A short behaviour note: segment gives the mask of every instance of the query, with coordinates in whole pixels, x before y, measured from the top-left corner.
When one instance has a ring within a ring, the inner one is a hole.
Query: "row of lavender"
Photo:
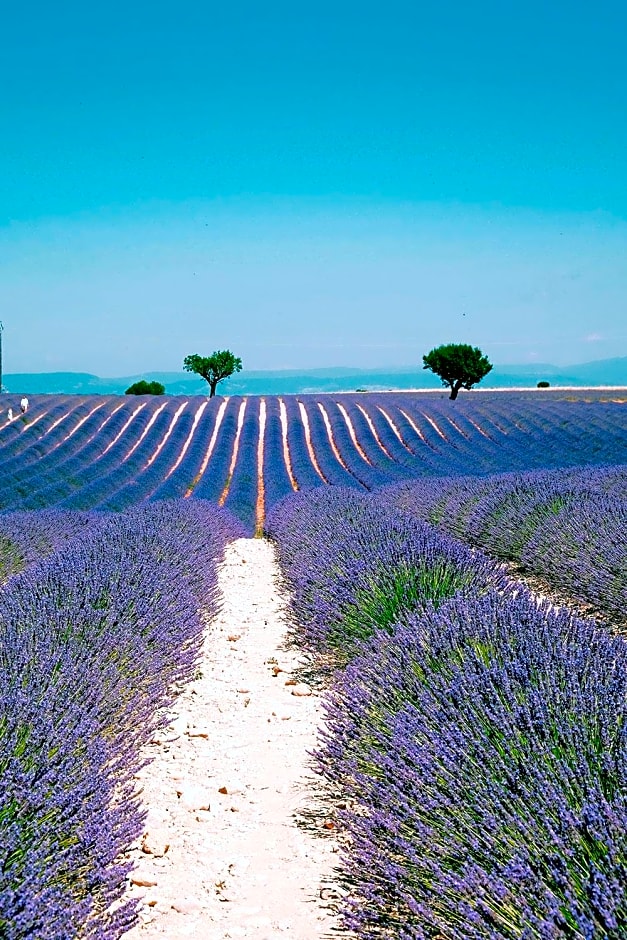
[[[21,511],[0,513],[0,585],[4,584],[10,577],[21,572],[34,563],[58,551],[70,540],[80,534],[92,529],[96,521],[103,521],[108,514],[92,512],[77,512],[51,509],[37,512]]]
[[[128,866],[119,859],[140,831],[143,817],[133,785],[141,747],[158,728],[160,709],[171,701],[176,683],[190,679],[199,650],[204,618],[215,613],[218,605],[216,567],[228,539],[241,534],[241,526],[227,513],[206,502],[165,501],[120,514],[22,513],[0,516],[3,545],[17,562],[0,595],[0,935],[8,940],[36,937],[45,940],[118,937],[135,920],[135,906],[122,900]]]
[[[603,400],[573,401],[529,395],[487,393],[451,402],[436,395],[374,393],[367,395],[232,399],[39,396],[28,413],[0,427],[0,509],[37,509],[55,506],[77,510],[121,510],[145,500],[193,496],[224,504],[239,516],[251,532],[259,518],[259,480],[263,482],[262,512],[294,489],[304,490],[330,484],[369,490],[398,481],[422,477],[614,462],[624,458],[625,406]],[[260,443],[262,405],[265,410],[264,434]]]
[[[624,540],[627,529],[627,464],[595,468],[577,468],[521,474],[511,473],[486,477],[461,477],[402,484],[385,490],[387,500],[417,518],[435,524],[440,529],[499,558],[517,562],[524,572],[540,576],[559,592],[566,592],[586,605],[593,613],[623,624],[627,615],[627,559],[624,549]]]
[[[475,396],[453,403],[446,398],[407,393],[370,394],[361,399],[354,396],[337,396],[332,400],[304,396],[302,400],[309,416],[312,444],[323,474],[329,483],[371,490],[405,477],[454,475],[462,473],[485,474],[508,470],[617,462],[619,453],[625,453],[625,435],[627,416],[624,406],[616,402],[555,399],[543,400],[524,394],[498,393]],[[328,424],[344,473],[339,473],[325,422],[320,416],[321,407],[327,412]],[[358,446],[353,442],[346,418],[352,427]]]
[[[397,509],[377,494],[368,497],[351,490],[328,489],[290,497],[274,509],[268,522],[291,593],[294,629],[320,667],[331,656],[338,666],[326,703],[327,729],[317,755],[319,770],[341,795],[340,820],[349,833],[342,854],[342,875],[347,892],[342,912],[344,926],[363,938],[470,940],[549,940],[563,937],[618,940],[627,932],[627,647],[590,622],[538,602],[519,585],[509,581],[499,564]]]

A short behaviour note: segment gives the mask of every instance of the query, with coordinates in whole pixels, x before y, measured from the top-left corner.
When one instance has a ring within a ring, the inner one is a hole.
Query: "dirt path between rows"
[[[178,698],[167,728],[145,750],[152,762],[141,771],[140,780],[148,816],[143,844],[133,848],[134,869],[128,894],[141,897],[140,923],[124,935],[125,940],[253,938],[263,940],[282,936],[313,940],[328,936],[336,924],[333,908],[336,895],[332,871],[338,849],[332,834],[321,825],[317,835],[294,820],[311,805],[315,789],[308,758],[321,722],[319,697],[290,677],[299,664],[296,654],[283,649],[286,633],[284,602],[277,587],[278,570],[272,544],[264,540],[240,539],[229,546],[219,576],[225,602],[221,615],[207,630],[200,676]]]

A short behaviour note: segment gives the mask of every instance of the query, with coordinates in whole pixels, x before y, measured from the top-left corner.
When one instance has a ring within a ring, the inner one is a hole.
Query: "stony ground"
[[[299,666],[297,655],[285,649],[286,624],[273,547],[265,540],[240,539],[230,545],[219,575],[225,603],[220,617],[207,630],[200,678],[192,682],[178,699],[167,729],[146,748],[150,763],[141,773],[139,782],[148,812],[145,836],[131,853],[135,864],[128,893],[141,897],[140,923],[125,935],[125,940],[254,938],[261,940],[285,936],[306,940],[328,936],[335,924],[333,870],[338,845],[322,818],[309,828],[301,824],[314,801],[315,789],[308,758],[321,722],[319,697],[291,675]]]

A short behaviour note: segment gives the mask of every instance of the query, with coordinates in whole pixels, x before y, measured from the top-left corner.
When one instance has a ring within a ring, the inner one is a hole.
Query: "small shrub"
[[[148,382],[144,380],[139,381],[134,383],[126,390],[125,394],[144,395],[161,395],[165,394],[165,386],[161,383],[154,381]]]
[[[551,384],[547,381],[542,380],[537,383],[537,388],[549,388]]]

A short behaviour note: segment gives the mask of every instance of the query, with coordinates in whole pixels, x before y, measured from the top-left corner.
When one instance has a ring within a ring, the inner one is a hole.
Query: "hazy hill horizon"
[[[339,366],[314,369],[258,370],[244,371],[219,384],[218,391],[228,395],[267,394],[298,394],[363,390],[370,391],[417,388],[424,389],[437,389],[442,387],[438,377],[418,367],[367,369]],[[169,395],[184,395],[205,394],[208,390],[207,382],[194,375],[183,372],[150,371],[122,377],[102,377],[82,372],[6,373],[3,379],[4,388],[10,393],[43,394],[123,394],[132,383],[142,379],[161,382]],[[520,364],[496,364],[491,372],[481,383],[480,388],[513,387],[535,387],[540,380],[550,381],[551,386],[627,386],[627,357],[619,357],[558,367],[548,363]]]

